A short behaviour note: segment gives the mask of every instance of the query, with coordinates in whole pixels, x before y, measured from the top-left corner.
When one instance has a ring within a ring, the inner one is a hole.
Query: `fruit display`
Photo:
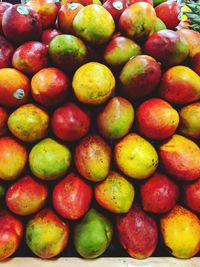
[[[71,256],[93,259],[102,256],[114,257],[129,256],[139,260],[152,256],[156,257],[169,256],[185,259],[200,255],[200,20],[200,4],[192,1],[158,0],[30,0],[15,4],[0,1],[0,262],[12,256],[50,258]]]

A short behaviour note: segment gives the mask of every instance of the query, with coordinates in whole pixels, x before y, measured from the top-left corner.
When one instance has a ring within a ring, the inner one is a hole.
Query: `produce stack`
[[[175,1],[146,0],[142,2],[137,0],[108,0],[102,4],[99,0],[56,1],[46,0],[31,0],[25,5],[14,5],[4,2],[0,3],[0,178],[0,259],[2,260],[12,255],[26,256],[28,252],[43,258],[51,258],[58,255],[67,256],[72,249],[72,255],[79,255],[85,258],[95,258],[109,251],[110,256],[129,255],[138,259],[169,253],[178,258],[189,258],[199,253],[200,245],[200,148],[200,40],[198,13],[200,8],[198,4],[190,3],[185,7]]]

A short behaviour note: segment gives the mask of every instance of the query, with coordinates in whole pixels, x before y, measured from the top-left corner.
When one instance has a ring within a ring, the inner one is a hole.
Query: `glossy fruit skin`
[[[90,186],[78,176],[73,173],[70,173],[54,187],[53,194],[53,205],[56,211],[63,217],[70,220],[75,220],[81,218],[88,210],[90,206],[92,198],[92,190],[91,186]]]
[[[61,3],[62,5],[72,3],[79,3],[83,5],[84,6],[86,6],[94,3],[93,2],[92,0],[61,0]]]
[[[9,116],[8,121],[8,127],[11,132],[15,136],[19,139],[25,142],[34,142],[43,138],[47,135],[49,123],[50,119],[48,113],[41,108],[37,106],[34,104],[27,104],[22,106],[17,109]]]
[[[151,56],[161,63],[161,66],[167,68],[174,65],[178,65],[182,63],[187,57],[189,52],[189,47],[187,41],[176,32],[171,30],[165,29],[167,30],[162,30],[151,35],[147,40],[144,46],[144,53]]]
[[[198,217],[193,213],[183,207],[177,204],[172,210],[161,219],[160,223],[162,236],[165,244],[171,254],[178,258],[187,259],[195,255],[199,251],[200,233],[200,225]]]
[[[175,66],[170,68],[163,74],[160,85],[159,93],[162,98],[167,101],[171,104],[181,105],[185,105],[198,100],[200,99],[200,77],[193,71],[189,68],[184,66]],[[180,92],[180,87],[181,89],[181,95]]]
[[[157,246],[158,240],[158,232],[156,222],[136,204],[134,204],[130,211],[127,214],[119,216],[117,219],[117,228],[118,232],[119,240],[121,244],[131,257],[138,259],[144,259],[152,255]]]
[[[31,82],[31,92],[33,97],[37,102],[46,107],[58,105],[62,103],[66,100],[70,85],[70,82],[68,78],[63,71],[62,71],[57,68],[51,67],[47,67],[49,68],[44,68],[42,69],[33,76]]]
[[[74,34],[73,23],[73,21],[78,12],[84,7],[82,4],[78,3],[69,3],[62,5],[62,6],[58,13],[58,20],[59,28],[63,33],[67,33]]]
[[[163,3],[162,3],[155,7],[156,15],[164,22],[168,29],[174,30],[177,25],[178,25],[180,21],[179,22],[178,16],[181,10],[179,4],[175,1],[167,1]]]
[[[7,127],[8,113],[3,107],[0,107],[0,137],[6,135],[7,131]]]
[[[138,131],[147,138],[158,140],[161,140],[169,137],[173,135],[175,132],[179,124],[179,115],[177,111],[169,104],[165,101],[161,99],[157,98],[151,98],[151,99],[144,101],[138,108],[136,114],[136,116]]]
[[[86,135],[90,127],[91,122],[90,121],[90,117],[88,113],[72,102],[69,102],[63,106],[60,107],[55,110],[52,117],[51,125],[53,133],[62,140],[67,141],[72,141],[77,140],[81,138]]]
[[[25,75],[21,72],[12,68],[2,68],[4,69],[0,69],[0,105],[2,105],[8,107],[15,107],[24,104],[28,101],[30,89],[30,82],[27,76]]]
[[[42,180],[54,180],[59,178],[65,175],[70,166],[71,162],[71,153],[67,146],[63,145],[56,141],[50,138],[46,138],[41,141],[34,146],[31,151],[29,155],[29,162],[30,168],[32,172],[34,175]]]
[[[88,52],[87,48],[81,39],[78,38],[72,35],[66,34],[62,34],[57,36],[50,42],[49,47],[49,54],[51,59],[55,65],[64,70],[69,72],[73,71],[83,64],[87,62],[88,60]]]
[[[2,18],[4,13],[8,8],[12,6],[12,4],[7,2],[0,2],[0,32],[2,35]]]
[[[122,36],[118,36],[118,37],[112,39],[105,48],[103,56],[106,63],[112,68],[121,68],[130,58],[141,54],[141,50],[140,46],[130,39]]]
[[[65,249],[67,245],[69,237],[69,228],[68,224],[59,219],[57,215],[50,209],[46,208],[41,211],[35,215],[32,219],[30,219],[26,227],[26,243],[33,253],[43,259],[48,259],[56,256]]]
[[[161,76],[161,69],[159,63],[153,58],[149,56],[145,55],[139,55],[129,60],[122,69],[119,77],[121,85],[121,90],[123,95],[125,95],[128,99],[133,100],[135,100],[143,97],[150,94],[151,93],[155,90],[160,80]]]
[[[5,181],[14,180],[16,179],[20,176],[26,165],[27,160],[28,156],[28,153],[25,147],[14,139],[10,137],[5,136],[0,138],[0,179]]]
[[[128,133],[132,126],[134,121],[134,110],[132,105],[129,101],[124,98],[116,96],[111,99],[104,108],[97,116],[97,124],[99,131],[105,138],[113,140],[114,139],[118,139],[124,136]]]
[[[180,125],[179,130],[182,134],[187,136],[190,138],[196,139],[200,138],[200,127],[199,123],[200,117],[200,102],[196,102],[182,108],[179,112],[180,118]]]
[[[142,202],[143,207],[145,211],[152,212],[158,214],[167,212],[172,209],[175,205],[178,199],[179,195],[179,187],[167,176],[163,174],[156,172],[155,174],[142,184],[140,189]]]
[[[57,36],[62,34],[62,32],[57,29],[51,28],[49,29],[45,29],[47,30],[42,31],[41,39],[42,43],[48,46],[52,39],[56,37]]]
[[[115,213],[124,213],[128,212],[132,205],[134,198],[134,188],[130,182],[125,178],[118,173],[114,171],[110,171],[108,175],[104,181],[100,182],[95,185],[95,198],[98,203],[103,207],[109,211]]]
[[[161,145],[159,149],[159,153],[162,166],[165,168],[166,172],[180,180],[191,181],[199,178],[200,174],[200,150],[197,144],[187,138],[177,134],[175,134],[168,140]]]
[[[190,183],[184,185],[183,190],[183,196],[185,205],[190,209],[191,209],[196,212],[200,212],[200,179],[198,179]]]
[[[42,28],[45,29],[54,26],[56,19],[58,11],[58,8],[55,2],[50,0],[31,0],[26,4],[31,7],[32,7],[39,16],[40,19],[42,24]]]
[[[2,36],[0,36],[0,69],[2,68],[6,68],[11,66],[12,56],[14,52],[14,47]]]
[[[96,258],[105,252],[109,245],[111,241],[113,233],[113,228],[111,222],[105,217],[94,209],[92,207],[86,214],[80,222],[75,226],[74,233],[74,243],[76,251],[84,258],[91,259]]]
[[[126,0],[118,0],[120,1],[114,0],[108,0],[104,2],[103,6],[112,16],[116,23],[117,22],[118,22],[120,17],[123,12],[128,6],[128,1]]]
[[[200,52],[196,53],[194,56],[193,58],[192,56],[191,65],[193,70],[200,76]]]
[[[0,261],[4,260],[14,254],[18,248],[23,234],[23,227],[21,222],[7,212],[1,211],[0,216]]]
[[[153,0],[130,0],[128,1],[129,5],[129,6],[135,3],[140,2],[144,2],[148,3],[153,6]]]
[[[162,20],[157,17],[156,18],[156,23],[155,27],[154,32],[157,32],[161,30],[167,29],[166,26]]]
[[[47,199],[48,193],[47,188],[43,185],[37,181],[35,180],[30,176],[24,176],[19,180],[15,183],[11,185],[8,189],[6,193],[6,204],[9,209],[13,212],[18,215],[25,216],[32,214],[40,210],[44,205]]]
[[[76,34],[79,37],[90,44],[95,45],[101,45],[106,43],[111,37],[114,32],[115,28],[115,24],[113,19],[111,15],[106,9],[101,6],[96,4],[92,4],[87,6],[80,10],[76,16],[73,21],[73,27]]]
[[[125,10],[120,17],[119,22],[119,27],[122,32],[127,36],[134,39],[134,40],[138,40],[142,41],[147,39],[149,35],[151,35],[154,31],[156,20],[156,16],[153,6],[148,3],[142,2],[138,2],[134,4],[133,4],[126,9]]]
[[[115,87],[115,80],[114,76],[110,70],[109,68],[102,64],[97,62],[89,62],[89,63],[82,65],[75,73],[73,77],[72,84],[73,90],[76,97],[79,101],[85,104],[96,105],[102,104],[103,103],[111,97]]]
[[[27,74],[33,75],[34,74],[41,69],[42,69],[47,66],[48,62],[48,51],[47,47],[43,44],[39,42],[34,41],[30,41],[23,44],[17,48],[14,53],[12,60],[12,64],[14,68]]]
[[[26,5],[13,5],[5,11],[2,20],[2,26],[4,34],[7,38],[17,45],[25,43],[27,41],[33,40],[37,40],[40,38],[41,32],[41,22],[39,17],[37,13],[30,7]]]
[[[189,56],[191,57],[195,56],[196,53],[200,52],[200,33],[196,31],[189,29],[181,29],[176,32],[181,36],[183,36],[186,40],[189,46]]]
[[[111,149],[110,147],[100,136],[92,134],[89,134],[81,140],[75,148],[74,155],[74,159],[75,165],[79,173],[85,178],[91,181],[97,182],[102,180],[105,179],[108,174],[110,166],[111,158]]]
[[[156,151],[154,147],[146,140],[137,134],[133,133],[130,133],[127,135],[117,143],[115,144],[114,151],[114,159],[117,166],[124,174],[132,178],[137,179],[144,179],[152,175],[155,171],[158,165],[158,156]]]

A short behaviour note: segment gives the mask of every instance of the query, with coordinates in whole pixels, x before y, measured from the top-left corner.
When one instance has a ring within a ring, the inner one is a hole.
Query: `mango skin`
[[[154,32],[157,32],[161,30],[167,29],[165,24],[160,18],[156,17],[156,22]]]
[[[195,255],[199,251],[200,237],[200,223],[198,217],[193,213],[183,207],[177,204],[173,209],[160,220],[161,231],[164,242],[168,249],[171,254],[178,258],[187,259]]]
[[[47,112],[37,106],[33,104],[27,104],[22,106],[17,109],[9,116],[8,121],[8,127],[9,129],[12,133],[14,135],[19,139],[25,142],[34,142],[43,138],[47,135],[48,128],[50,120],[50,118]]]
[[[132,205],[134,199],[135,191],[134,193],[134,188],[130,182],[118,173],[113,171],[110,171],[106,179],[103,181],[95,185],[95,197],[98,203],[106,209],[114,213],[124,213],[128,212]]]
[[[35,254],[41,258],[46,259],[54,257],[64,250],[68,242],[69,236],[69,226],[58,218],[56,214],[52,210],[48,209],[44,209],[36,214],[28,223],[26,227],[26,242],[31,251]]]
[[[85,178],[91,181],[97,182],[102,180],[105,179],[108,174],[110,168],[111,156],[111,149],[110,147],[100,136],[91,134],[89,135],[88,135],[79,142],[75,149],[74,156],[75,165],[79,173]]]
[[[160,96],[164,99],[172,104],[181,105],[185,105],[198,100],[200,99],[200,76],[194,72],[194,71],[187,67],[183,66],[176,66],[169,68],[163,75],[161,81],[159,92]],[[181,87],[181,92],[180,90]]]
[[[92,259],[97,257],[104,253],[105,251],[108,247],[111,241],[113,233],[113,230],[111,222],[105,217],[94,209],[92,207],[87,213],[81,221],[75,226],[74,233],[74,243],[76,251],[83,257],[88,259]]]
[[[179,113],[180,117],[180,127],[179,129],[182,134],[187,136],[191,138],[198,139],[200,138],[200,122],[199,124],[200,118],[200,102],[195,102],[197,103],[193,103],[182,108]]]
[[[43,180],[52,180],[57,179],[65,175],[70,166],[71,162],[71,153],[67,146],[61,144],[54,140],[50,138],[46,138],[35,145],[32,149],[29,155],[29,162],[30,168],[33,174],[37,177]]]
[[[113,139],[118,139],[122,137],[128,133],[133,124],[134,120],[134,110],[132,105],[129,101],[124,98],[120,97],[113,97],[107,104],[103,110],[98,114],[97,118],[97,122],[98,128],[100,132],[104,137],[112,140]]]
[[[132,178],[139,179],[144,179],[152,175],[155,171],[158,165],[158,155],[154,147],[146,140],[137,134],[133,133],[130,133],[122,139],[115,145],[114,150],[114,156],[115,162],[118,168],[126,175]]]
[[[189,29],[181,29],[176,32],[181,36],[185,38],[189,46],[189,56],[192,57],[199,52],[200,52],[200,33],[196,31]]]
[[[165,168],[166,172],[180,180],[191,181],[196,179],[200,177],[200,149],[196,143],[187,138],[177,134],[174,134],[170,139],[166,141],[160,146],[159,150],[159,154],[162,166]]]

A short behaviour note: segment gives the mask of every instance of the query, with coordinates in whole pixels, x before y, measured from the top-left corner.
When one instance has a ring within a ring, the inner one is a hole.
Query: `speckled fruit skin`
[[[96,62],[89,62],[89,63],[82,65],[75,73],[73,77],[72,85],[74,93],[77,99],[81,102],[85,104],[96,105],[102,104],[103,103],[110,98],[115,88],[115,78],[111,71],[110,70],[106,65]]]
[[[25,147],[14,139],[6,136],[7,137],[1,137],[0,140],[0,179],[5,181],[14,180],[18,178],[21,174],[25,167],[27,161],[28,155],[28,153]]]
[[[0,216],[0,261],[4,260],[14,254],[18,248],[19,247],[23,232],[23,227],[21,222],[7,212],[1,211]]]
[[[46,138],[41,141],[34,146],[31,151],[29,155],[29,162],[30,168],[33,174],[37,177],[43,180],[54,180],[59,178],[65,175],[70,166],[71,162],[71,153],[67,146],[63,145],[56,141],[50,138]]]
[[[73,34],[74,32],[73,25],[73,21],[78,12],[84,7],[82,4],[78,3],[69,3],[62,5],[62,6],[58,13],[58,22],[60,30],[64,33],[68,33]]]
[[[178,16],[181,10],[179,5],[177,2],[173,1],[167,1],[163,3],[162,3],[155,7],[156,15],[164,22],[168,29],[174,30],[177,25],[178,25],[180,21],[179,22]]]
[[[147,40],[144,46],[144,53],[151,56],[161,63],[163,67],[167,68],[174,65],[178,65],[182,63],[187,57],[189,52],[189,47],[187,41],[176,32],[171,30],[166,29],[155,33],[150,36]]]
[[[75,220],[81,218],[87,211],[89,209],[92,198],[92,190],[91,186],[90,186],[78,176],[73,173],[69,173],[67,177],[62,180],[54,187],[53,194],[53,205],[56,211],[63,217],[70,220]]]
[[[181,29],[176,32],[179,34],[179,35],[184,37],[188,43],[189,47],[189,56],[192,57],[197,53],[200,52],[200,33],[196,31],[189,29]]]
[[[200,117],[200,102],[196,102],[182,108],[179,112],[180,118],[180,125],[179,130],[182,134],[187,136],[190,138],[199,139],[200,137],[200,123],[199,125]]]
[[[200,179],[198,179],[190,183],[185,184],[183,188],[183,197],[185,205],[190,209],[191,209],[196,212],[200,212]]]
[[[14,52],[14,47],[2,36],[0,36],[0,69],[2,68],[6,68],[11,66],[12,56]]]
[[[25,142],[34,142],[43,138],[47,135],[48,128],[50,119],[48,113],[41,108],[37,106],[34,104],[27,104],[22,106],[17,109],[9,116],[8,121],[8,127],[11,132],[15,136],[19,139]]]
[[[103,215],[92,208],[93,209],[90,209],[79,223],[75,225],[74,232],[74,243],[76,251],[80,254],[83,258],[92,259],[96,258],[104,253],[110,244],[112,238],[113,232],[113,228],[111,222]]]
[[[200,52],[197,53],[192,57],[191,64],[193,70],[200,76]]]
[[[113,171],[110,171],[108,175],[104,181],[100,182],[95,185],[95,197],[98,203],[103,207],[109,211],[115,213],[124,213],[128,212],[132,205],[134,199],[135,191],[134,193],[134,188],[130,182],[125,178],[118,173]]]
[[[86,135],[90,127],[91,122],[90,119],[89,113],[88,113],[72,102],[69,102],[63,106],[60,107],[55,110],[52,117],[51,126],[53,132],[56,136],[65,141],[72,141],[77,140],[81,138]]]
[[[196,143],[187,138],[177,134],[174,134],[170,139],[166,141],[160,146],[159,151],[160,158],[162,166],[165,168],[166,172],[175,177],[181,180],[190,181],[194,180],[200,177],[200,149]]]
[[[50,42],[49,47],[49,54],[51,59],[55,65],[64,70],[69,72],[74,70],[78,68],[80,66],[88,61],[88,52],[87,48],[81,39],[78,38],[72,35],[66,34],[62,34],[57,36]]]
[[[0,107],[0,137],[6,135],[7,131],[7,127],[8,113],[3,107]]]
[[[31,176],[24,176],[15,183],[11,185],[8,189],[6,193],[6,204],[9,209],[14,213],[18,215],[25,216],[32,214],[40,210],[44,205],[47,199],[48,193],[46,186],[45,186],[32,178]]]
[[[73,21],[73,28],[77,36],[79,37],[90,44],[95,45],[102,45],[106,43],[111,37],[114,32],[115,28],[115,24],[113,19],[111,15],[106,9],[101,6],[96,4],[92,4],[85,7],[78,12]]]
[[[151,98],[151,99],[144,101],[138,108],[136,114],[136,116],[138,131],[147,138],[158,140],[161,140],[169,137],[173,135],[177,128],[179,123],[179,115],[177,111],[169,104],[165,101],[161,99],[157,98]]]
[[[57,36],[62,34],[62,32],[57,29],[51,28],[49,29],[45,29],[47,30],[42,31],[41,39],[43,44],[47,45],[47,47],[52,40],[54,38]]]
[[[129,101],[124,98],[115,96],[111,99],[104,108],[97,116],[97,125],[100,132],[105,138],[110,139],[118,139],[122,137],[128,133],[132,126],[134,121],[134,109],[132,105]]]
[[[70,82],[68,78],[65,74],[65,73],[58,69],[59,68],[50,67],[48,68],[44,68],[38,72],[32,77],[31,84],[31,92],[34,99],[39,103],[44,106],[54,106],[62,103],[66,100],[70,85]]]
[[[160,80],[161,76],[161,69],[159,63],[153,58],[149,56],[145,55],[139,55],[129,60],[122,69],[119,77],[121,85],[121,90],[122,94],[126,96],[128,99],[133,100],[138,99],[150,94],[151,93],[155,90]]]
[[[39,17],[37,13],[30,7],[26,5],[13,5],[4,12],[2,20],[2,27],[4,35],[11,41],[17,45],[22,44],[27,41],[33,40],[37,40],[40,38],[42,25]]]
[[[12,4],[7,2],[0,2],[0,34],[2,34],[2,18],[4,13],[8,8],[12,6]]]
[[[133,133],[130,133],[122,139],[115,145],[114,150],[114,156],[115,162],[118,168],[126,175],[132,178],[139,179],[144,179],[152,175],[155,171],[158,165],[158,156],[156,151],[154,147],[146,140],[137,134]]]
[[[85,178],[92,181],[96,182],[105,179],[108,174],[110,166],[111,156],[111,149],[109,146],[100,136],[91,134],[83,138],[78,144],[75,148],[74,157],[74,161],[77,169],[80,174]]]
[[[44,29],[54,26],[56,19],[58,11],[58,8],[54,0],[32,0],[28,2],[27,5],[33,8],[37,13],[38,14],[42,24],[42,28]]]
[[[13,67],[27,74],[33,75],[34,74],[41,69],[42,69],[47,66],[48,60],[48,51],[47,47],[43,44],[39,42],[34,41],[30,41],[23,44],[15,50],[12,60],[12,63]]]
[[[104,2],[103,6],[112,16],[116,23],[117,22],[118,22],[120,17],[123,12],[128,6],[128,0],[108,0]]]
[[[26,227],[26,242],[31,251],[35,254],[41,258],[46,259],[51,258],[56,256],[64,250],[67,245],[69,237],[69,228],[68,224],[61,221],[55,213],[50,209],[46,208],[41,211],[35,215],[32,219],[30,219]]]
[[[195,73],[194,71],[187,67],[183,66],[175,66],[170,68],[163,74],[160,85],[159,93],[161,97],[172,104],[181,105],[185,105],[198,100],[200,99],[200,76]],[[180,90],[181,87],[181,92]]]
[[[126,9],[125,10],[120,17],[119,22],[119,27],[122,32],[127,36],[134,39],[143,40],[147,39],[149,35],[151,35],[154,31],[156,20],[156,14],[153,7],[148,3],[143,2],[140,2],[133,4]]]
[[[141,54],[141,50],[140,46],[130,39],[122,36],[118,36],[118,37],[112,39],[105,48],[103,56],[106,63],[112,68],[117,69],[122,67],[130,58]]]
[[[119,216],[117,219],[117,228],[118,232],[119,240],[121,244],[131,257],[138,259],[144,259],[152,255],[156,248],[158,241],[158,232],[156,222],[136,204],[134,204],[130,211],[127,214]]]
[[[162,236],[165,244],[171,254],[178,258],[187,259],[195,255],[199,251],[200,237],[200,225],[198,217],[193,213],[183,207],[177,204],[172,210],[161,219],[160,223]]]
[[[0,70],[0,104],[7,107],[15,107],[24,104],[28,101],[30,89],[30,82],[27,76],[25,75],[21,72],[12,68],[3,68],[1,69]]]
[[[163,174],[157,172],[140,186],[140,191],[141,195],[142,203],[144,210],[148,212],[152,212],[158,214],[167,212],[174,207],[178,199],[179,195],[179,187],[167,176]]]

